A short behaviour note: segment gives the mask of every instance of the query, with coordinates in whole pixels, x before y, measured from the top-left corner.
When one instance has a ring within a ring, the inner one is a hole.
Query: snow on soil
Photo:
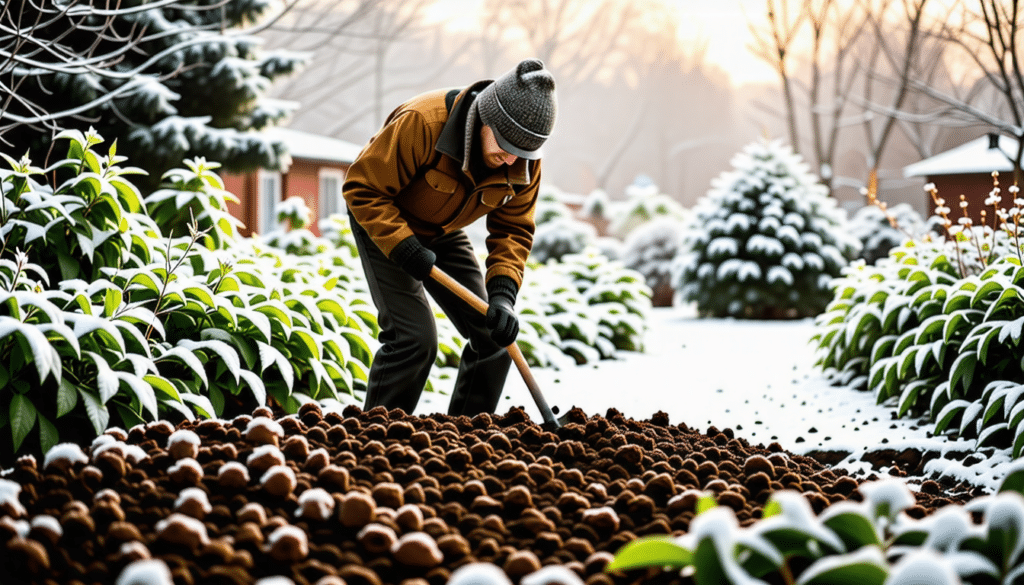
[[[784,449],[799,454],[830,454],[841,459],[835,465],[855,476],[886,475],[887,466],[876,471],[862,458],[866,453],[889,448],[897,453],[909,448],[940,455],[925,465],[925,475],[937,480],[944,474],[955,483],[965,481],[993,492],[1011,459],[1007,451],[985,448],[975,454],[974,441],[932,436],[930,421],[911,418],[893,420],[893,408],[876,404],[872,394],[829,385],[814,364],[813,346],[808,342],[814,333],[813,321],[752,321],[696,318],[692,307],[654,308],[649,319],[645,353],[620,353],[621,358],[560,370],[539,367],[532,370],[548,404],[563,414],[576,405],[589,415],[604,415],[609,408],[616,408],[626,416],[642,421],[660,410],[666,412],[673,424],[681,422],[704,432],[708,426],[734,429],[736,436],[754,444],[778,442]],[[497,412],[502,413],[514,406],[523,406],[535,423],[544,421],[520,376],[513,365]],[[454,370],[443,393],[424,392],[415,414],[447,411]]]

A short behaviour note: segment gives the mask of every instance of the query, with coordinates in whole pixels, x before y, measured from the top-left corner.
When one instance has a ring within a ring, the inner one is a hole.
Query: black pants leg
[[[410,414],[414,411],[437,354],[437,333],[431,308],[423,289],[429,292],[457,329],[468,341],[464,348],[448,414],[472,416],[482,412],[494,413],[511,363],[507,351],[490,340],[483,316],[440,284],[430,279],[422,283],[409,275],[384,255],[359,225],[352,221],[352,227],[361,261],[378,314],[380,348],[375,355],[368,377],[368,389],[364,409],[383,406],[389,409],[399,408]],[[436,254],[439,268],[482,298],[487,298],[484,281],[468,237],[460,231],[424,243]]]

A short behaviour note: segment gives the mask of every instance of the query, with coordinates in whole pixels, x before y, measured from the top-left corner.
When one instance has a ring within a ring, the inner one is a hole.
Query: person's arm
[[[517,290],[522,284],[526,261],[532,248],[535,227],[534,214],[538,197],[540,180],[540,163],[532,163],[530,184],[507,203],[491,212],[487,216],[487,226],[489,234],[486,241],[488,251],[485,280],[489,282],[498,276],[505,276],[513,281]]]
[[[418,169],[429,162],[434,146],[434,139],[427,130],[422,115],[414,111],[407,111],[390,120],[367,144],[348,170],[343,188],[343,196],[354,219],[364,229],[383,253],[397,262],[393,255],[397,247],[400,252],[419,243],[405,220],[400,217],[399,210],[394,203],[394,197],[417,175]]]

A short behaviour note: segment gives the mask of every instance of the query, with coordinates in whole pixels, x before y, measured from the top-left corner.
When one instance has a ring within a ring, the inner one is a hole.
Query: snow
[[[21,490],[21,486],[16,482],[4,479],[0,479],[0,507],[6,507],[9,515],[15,517],[27,516],[27,512],[20,502],[19,498]]]
[[[272,127],[264,131],[268,139],[283,142],[292,158],[318,160],[327,162],[350,163],[354,161],[362,146],[353,143],[329,137],[282,127]]]
[[[693,306],[655,308],[650,313],[644,353],[618,352],[618,359],[560,369],[535,368],[531,370],[548,404],[563,414],[576,405],[588,415],[605,415],[613,407],[625,416],[642,421],[663,410],[674,425],[682,422],[703,432],[710,426],[733,429],[735,436],[756,445],[777,442],[788,451],[803,455],[817,451],[837,454],[839,467],[858,477],[887,476],[887,466],[875,471],[861,458],[865,453],[885,448],[898,452],[910,448],[941,453],[925,466],[925,474],[945,474],[957,482],[966,481],[994,493],[1012,459],[1007,451],[988,447],[975,451],[974,440],[955,440],[931,434],[931,422],[912,418],[894,419],[893,408],[876,404],[874,394],[830,385],[814,362],[813,347],[808,342],[815,331],[812,319],[792,321],[756,321],[725,319],[697,319]],[[538,424],[544,420],[519,374],[511,370],[497,412],[521,405]],[[454,373],[437,385],[444,393],[424,392],[414,414],[447,412]],[[970,453],[975,456],[962,462],[951,456]],[[357,392],[356,404],[362,404],[362,394]]]
[[[999,136],[999,149],[989,149],[989,137],[986,135],[929,158],[907,166],[903,170],[903,177],[923,177],[937,175],[972,173],[989,173],[993,171],[1006,172],[1012,171],[1013,168],[1007,153],[1016,153],[1017,147],[1014,137]]]
[[[322,488],[316,487],[304,491],[298,498],[298,507],[296,510],[295,515],[299,517],[310,518],[321,520],[327,520],[333,515],[335,502],[331,494]]]
[[[155,559],[136,561],[126,566],[117,579],[116,585],[172,585],[173,581],[171,573],[164,561]]]
[[[44,470],[49,469],[51,465],[56,465],[61,469],[67,469],[78,463],[88,463],[88,458],[80,446],[74,443],[62,443],[52,447],[45,455],[43,467]]]

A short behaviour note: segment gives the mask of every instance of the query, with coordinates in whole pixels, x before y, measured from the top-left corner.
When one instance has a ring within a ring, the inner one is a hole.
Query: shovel
[[[525,358],[517,344],[514,342],[505,348],[513,360],[543,417],[544,422],[542,426],[550,430],[562,427],[562,421],[555,418],[530,370]],[[482,314],[487,314],[488,304],[460,283],[449,276],[435,265],[430,272],[430,277],[458,296]]]

